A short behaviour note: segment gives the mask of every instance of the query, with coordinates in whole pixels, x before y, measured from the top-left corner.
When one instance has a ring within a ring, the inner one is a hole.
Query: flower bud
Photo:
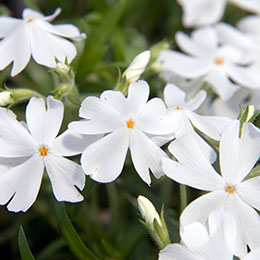
[[[145,51],[136,56],[129,66],[125,71],[122,76],[126,78],[129,83],[136,82],[144,71],[150,59],[151,54],[150,51]]]
[[[137,199],[138,205],[139,210],[142,216],[146,223],[150,225],[150,226],[154,226],[153,225],[154,220],[155,218],[161,227],[161,221],[159,215],[156,210],[152,203],[145,197],[140,195],[139,195]]]
[[[65,75],[69,73],[70,69],[71,68],[67,65],[63,63],[57,63],[56,68],[56,70],[58,74]]]
[[[0,106],[5,106],[11,104],[13,101],[13,99],[10,91],[4,91],[0,92]]]

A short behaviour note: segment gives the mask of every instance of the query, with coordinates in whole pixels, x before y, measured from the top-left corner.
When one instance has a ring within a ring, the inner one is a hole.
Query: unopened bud
[[[70,72],[71,68],[67,65],[63,63],[57,63],[55,70],[56,70],[56,71],[59,75],[64,76],[68,74]]]
[[[0,106],[5,106],[11,104],[13,101],[13,99],[10,91],[4,91],[0,92]]]
[[[159,215],[156,210],[154,206],[146,197],[139,195],[137,199],[138,205],[139,210],[142,216],[146,223],[150,225],[151,226],[153,226],[154,219],[156,219],[159,224],[160,225],[161,225],[161,221]]]
[[[126,78],[129,83],[135,82],[139,79],[141,75],[144,71],[150,59],[151,54],[150,51],[145,51],[136,56],[129,66],[125,71],[122,76]]]

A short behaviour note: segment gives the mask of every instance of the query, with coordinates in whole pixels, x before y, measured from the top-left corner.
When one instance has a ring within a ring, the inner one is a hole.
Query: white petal
[[[124,163],[129,143],[129,133],[128,129],[121,128],[112,133],[107,135],[89,146],[86,149],[83,153],[81,159],[81,163],[84,170],[86,174],[96,181],[105,183],[114,181],[120,174],[123,168]]]
[[[256,260],[260,259],[260,248],[257,249],[252,251],[247,255],[247,256],[242,259],[244,260]]]
[[[33,59],[39,64],[54,68],[56,67],[56,63],[55,58],[60,62],[64,63],[66,58],[69,64],[73,60],[76,55],[76,48],[71,42],[67,40],[54,35],[40,28],[35,21],[35,23],[30,25],[30,29],[32,33],[31,42],[31,47]]]
[[[258,13],[260,12],[260,4],[258,0],[231,0],[229,1],[234,3],[232,4],[234,4],[241,8],[251,12]]]
[[[200,90],[196,95],[196,96],[187,102],[187,108],[193,111],[198,109],[205,100],[207,96],[207,92],[204,90]]]
[[[160,148],[150,139],[144,134],[140,130],[134,129],[131,133],[130,146],[130,150],[133,163],[136,170],[142,179],[149,185],[151,181],[149,170],[150,169],[156,178],[160,178],[163,174],[161,166],[160,161],[162,157],[167,157],[166,153]]]
[[[259,34],[260,22],[260,16],[258,15],[249,15],[245,17],[244,17],[240,20],[239,21],[237,25],[240,30],[247,33],[255,34]]]
[[[248,204],[252,207],[257,208],[255,209],[260,210],[260,203],[259,199],[260,195],[260,178],[259,176],[257,177],[251,178],[243,182],[236,186],[236,190],[242,200]]]
[[[239,88],[239,86],[231,82],[225,72],[221,70],[213,70],[209,75],[205,77],[204,81],[208,82],[213,88],[220,97],[225,101],[232,97],[232,96]]]
[[[253,167],[256,162],[259,158],[260,154],[260,131],[250,123],[244,123],[243,125],[241,138],[239,138],[239,132],[240,124],[238,120],[234,120],[226,127],[222,135],[220,143],[220,160],[221,172],[224,178],[228,183],[233,184],[238,184],[243,180]]]
[[[234,253],[240,257],[244,256],[247,252],[247,243],[251,250],[256,249],[260,244],[260,236],[259,238],[260,230],[260,217],[256,211],[251,207],[240,199],[236,194],[232,194],[229,198],[226,203],[225,207],[225,211],[231,213],[234,218],[236,222],[237,226],[237,232],[236,247]]]
[[[189,204],[184,210],[181,215],[180,220],[181,224],[183,225],[187,225],[195,222],[199,222],[205,225],[209,215],[210,214],[217,210],[223,210],[225,205],[225,201],[226,201],[228,195],[227,194],[224,190],[219,190],[217,191],[211,192],[198,198]]]
[[[205,75],[210,71],[212,67],[212,63],[210,59],[204,59],[192,57],[175,51],[165,50],[163,51],[162,51],[160,55],[160,59],[162,62],[162,66],[163,70],[168,70],[173,72],[183,77],[188,78],[197,78]]]
[[[168,107],[177,107],[177,105],[180,106],[184,106],[186,102],[185,103],[186,93],[175,85],[173,84],[167,84],[165,88],[164,89],[164,99],[167,106]]]
[[[30,99],[30,101],[27,106],[26,111],[26,119],[29,130],[34,138],[38,140],[38,142],[43,144],[47,144],[54,139],[57,135],[60,129],[63,118],[64,107],[62,102],[50,96],[47,99],[47,109],[46,111],[45,103],[43,99],[34,97]]]
[[[215,140],[220,140],[220,137],[224,129],[229,122],[231,122],[231,119],[225,117],[209,116],[202,116],[195,113],[191,111],[187,111],[187,115],[194,126],[198,129],[203,133]]]
[[[37,154],[35,155],[23,163],[19,165],[0,175],[0,185],[1,189],[0,198],[0,204],[6,204],[9,200],[12,196],[12,198],[8,205],[8,210],[16,212],[21,211],[27,211],[35,201],[40,187],[42,176],[44,169],[43,163]]]
[[[218,38],[215,30],[211,27],[202,27],[192,32],[191,37],[189,37],[185,34],[182,32],[177,32],[175,35],[176,41],[179,47],[185,52],[190,55],[195,56],[206,57],[210,55],[216,51],[218,44]]]
[[[137,81],[139,82],[134,82],[130,84],[128,91],[128,95],[127,99],[129,103],[132,107],[132,109],[134,109],[133,113],[136,115],[138,115],[144,108],[147,102],[149,95],[149,85],[144,81]]]
[[[59,136],[54,140],[52,141],[50,146],[49,146],[52,153],[56,155],[67,156],[71,156],[79,154],[83,152],[87,146],[88,146],[102,137],[101,135],[82,135],[70,130],[67,130]]]
[[[192,252],[186,247],[180,244],[169,244],[171,245],[167,245],[164,249],[160,251],[158,260],[198,260],[202,260],[202,258],[201,257],[196,255]]]
[[[13,32],[8,35],[8,37],[4,38],[0,43],[0,57],[1,55],[0,64],[0,70],[4,69],[7,66],[13,61],[13,66],[11,71],[11,75],[12,77],[16,75],[20,72],[25,68],[29,61],[31,56],[30,37],[30,33],[28,29],[23,23],[19,23]],[[19,44],[16,43],[19,42]]]
[[[226,1],[224,0],[213,1],[209,0],[202,0],[192,1],[192,2],[188,0],[178,0],[178,3],[182,5],[184,13],[183,16],[183,23],[185,27],[200,26],[210,24],[212,24],[220,20],[224,12]]]
[[[82,196],[74,186],[77,186],[81,191],[85,184],[85,176],[81,166],[80,166],[74,162],[60,156],[57,156],[49,153],[46,157],[44,161],[46,167],[47,173],[50,179],[52,186],[53,192],[57,200],[60,201],[77,202],[83,200]]]
[[[13,33],[15,29],[21,22],[21,20],[19,19],[14,18],[10,17],[0,17],[0,38],[6,37],[11,33]]]
[[[36,18],[37,20],[37,18],[40,19],[44,17],[42,14],[36,11],[29,8],[25,8],[23,11],[22,15],[23,19],[27,20],[28,19]]]
[[[227,71],[231,79],[241,86],[246,87],[251,89],[255,89],[259,90],[260,88],[260,68],[256,66],[254,67],[245,67],[233,65],[234,66],[229,66],[227,69]]]
[[[44,17],[44,20],[50,22],[54,20],[61,12],[61,8],[56,8],[53,14],[49,15]]]
[[[166,113],[167,111],[165,106],[162,100],[158,98],[154,98],[150,100],[149,100],[142,112],[140,113],[138,118],[136,120],[136,127],[141,130],[149,134],[156,135],[160,135],[171,134],[177,128],[173,125],[169,125],[169,121],[166,117]]]

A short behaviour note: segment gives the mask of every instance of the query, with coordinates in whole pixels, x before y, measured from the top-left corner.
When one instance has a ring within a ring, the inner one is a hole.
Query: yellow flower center
[[[216,58],[218,59],[215,59],[215,64],[218,65],[223,65],[224,63],[224,59],[220,58]]]
[[[177,110],[182,110],[182,109],[178,104],[176,107]]]
[[[46,156],[48,152],[48,149],[44,146],[42,146],[39,150],[40,156]]]
[[[235,187],[234,186],[229,184],[229,185],[226,186],[225,191],[230,194],[233,194],[235,190]]]
[[[133,128],[134,125],[134,121],[131,119],[126,122],[128,123],[126,123],[128,128]]]

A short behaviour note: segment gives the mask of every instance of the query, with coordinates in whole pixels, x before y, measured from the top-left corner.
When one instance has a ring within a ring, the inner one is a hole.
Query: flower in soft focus
[[[180,48],[188,54],[184,54],[176,51],[168,50],[162,51],[159,59],[162,63],[162,69],[166,71],[171,71],[185,78],[190,79],[202,78],[204,82],[209,83],[217,94],[224,100],[228,100],[241,86],[252,89],[260,89],[260,80],[259,71],[254,70],[244,65],[251,65],[252,60],[246,56],[246,53],[232,45],[219,45],[219,41],[217,33],[215,29],[210,27],[195,29],[190,37],[182,32],[176,32],[176,40]]]
[[[44,100],[40,98],[31,98],[26,109],[26,125],[17,121],[14,114],[10,116],[9,110],[0,110],[0,157],[3,157],[1,162],[6,163],[11,160],[16,161],[21,161],[19,165],[13,167],[0,175],[0,204],[3,205],[9,202],[8,206],[8,210],[17,212],[20,211],[26,211],[35,201],[40,187],[43,174],[45,169],[50,179],[54,195],[58,201],[78,202],[84,199],[74,186],[77,186],[81,191],[85,183],[85,176],[81,166],[72,161],[65,158],[62,156],[72,156],[80,153],[87,145],[96,140],[96,136],[92,136],[87,138],[73,133],[68,130],[56,138],[60,128],[63,118],[64,107],[62,102],[54,99],[50,95],[47,99],[47,109],[46,109]]]
[[[31,57],[38,63],[52,68],[56,68],[56,59],[60,62],[64,63],[66,58],[68,63],[72,61],[76,55],[77,52],[74,44],[63,38],[67,38],[73,40],[80,40],[86,38],[85,34],[80,34],[78,28],[70,24],[65,24],[53,25],[49,23],[56,18],[56,16],[62,11],[59,7],[51,16],[45,16],[33,10],[26,8],[23,12],[22,19],[7,17],[0,17],[0,38],[4,38],[0,42],[0,70],[2,70],[12,62],[13,64],[11,72],[11,76],[14,76],[21,72],[27,65]]]
[[[167,247],[160,251],[159,256],[159,260],[228,260],[233,260],[233,254],[232,252],[236,235],[236,226],[234,220],[230,214],[224,214],[221,212],[214,212],[209,215],[207,226],[197,222],[181,227],[180,233],[181,239],[181,243],[179,244],[176,243],[168,245]]]
[[[139,195],[137,199],[138,205],[139,210],[142,216],[146,223],[150,225],[151,227],[153,224],[155,218],[160,226],[161,225],[161,221],[159,215],[156,210],[154,206],[146,197]]]
[[[4,91],[0,92],[0,106],[5,106],[11,104],[13,101],[12,95],[10,91]]]
[[[241,8],[251,12],[258,13],[260,12],[260,5],[259,0],[196,0],[192,1],[188,0],[177,0],[180,5],[182,6],[183,10],[183,22],[184,26],[188,27],[197,26],[207,25],[215,23],[221,19],[225,11],[226,3],[231,3]]]
[[[87,97],[82,103],[78,114],[86,120],[76,122],[69,123],[69,128],[81,134],[106,134],[105,136],[85,149],[81,158],[81,163],[85,173],[95,180],[101,182],[112,182],[119,176],[123,168],[127,152],[129,147],[133,163],[136,170],[142,179],[149,185],[151,181],[149,170],[158,178],[163,175],[160,163],[160,159],[167,156],[163,150],[148,137],[148,135],[156,136],[171,133],[174,126],[170,126],[164,118],[166,112],[166,108],[162,100],[158,98],[154,98],[148,101],[149,91],[149,85],[143,80],[130,84],[127,99],[120,91],[104,91],[99,98],[91,96]]]
[[[150,59],[151,55],[150,51],[144,51],[135,57],[134,59],[128,67],[124,72],[122,76],[126,78],[129,83],[135,82],[139,79],[141,75],[144,71]]]
[[[174,121],[178,126],[178,130],[174,132],[176,139],[180,138],[181,136],[188,135],[192,136],[197,143],[204,154],[210,162],[214,162],[216,158],[216,155],[213,149],[194,130],[193,127],[194,126],[203,133],[215,140],[219,140],[224,128],[232,120],[224,117],[210,116],[202,116],[196,113],[195,112],[206,99],[206,92],[202,90],[193,98],[186,102],[186,93],[177,87],[173,84],[167,84],[164,90],[164,99],[166,104],[168,108],[168,116],[175,119]]]
[[[162,159],[162,165],[164,172],[167,176],[180,183],[202,190],[211,192],[198,198],[187,206],[183,212],[180,219],[182,225],[187,225],[196,222],[206,223],[207,218],[211,212],[218,210],[230,213],[234,218],[237,224],[237,231],[235,251],[235,255],[244,256],[247,251],[247,244],[252,251],[260,246],[260,218],[258,214],[254,209],[260,210],[260,204],[259,200],[260,192],[260,177],[256,177],[244,180],[259,159],[260,153],[260,130],[251,123],[244,122],[240,136],[240,121],[234,119],[224,130],[220,142],[220,163],[221,175],[219,175],[204,156],[196,142],[187,135],[171,143],[168,150],[174,155],[178,162],[165,158]]]

